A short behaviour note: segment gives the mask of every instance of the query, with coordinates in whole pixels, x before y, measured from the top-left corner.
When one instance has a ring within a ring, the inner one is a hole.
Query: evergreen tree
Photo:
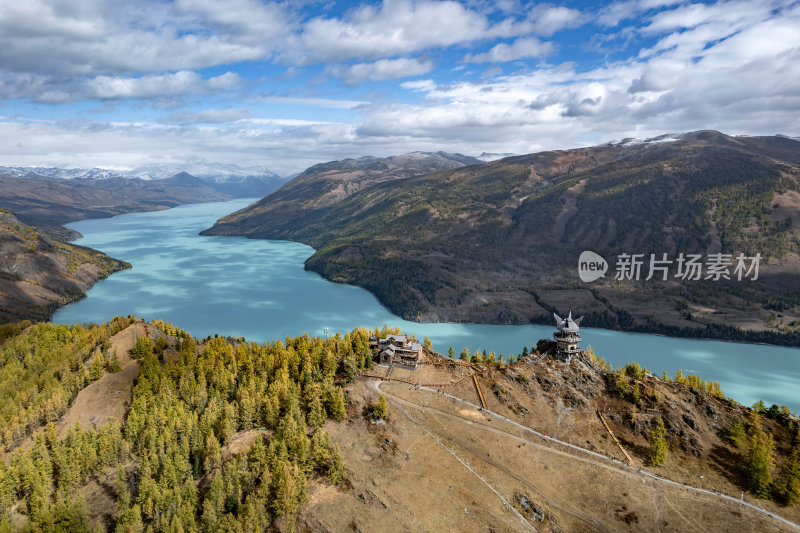
[[[210,472],[221,466],[221,456],[220,445],[215,435],[212,429],[206,438],[206,442],[204,454],[204,469],[206,472]]]
[[[453,359],[455,354],[454,350],[452,346],[450,346],[448,350],[448,357],[451,359]]]
[[[748,450],[744,457],[743,470],[748,488],[756,495],[762,498],[769,498],[772,481],[771,470],[774,465],[774,442],[771,434],[766,434],[762,429],[758,412],[754,410],[751,414],[750,423],[750,436],[748,442]]]
[[[738,416],[733,422],[731,426],[726,434],[726,438],[737,447],[740,447],[747,436],[743,422]]]
[[[337,485],[342,482],[345,478],[344,466],[340,448],[338,444],[336,444],[331,452],[331,464],[328,473],[328,479],[332,484]]]
[[[346,409],[342,389],[337,387],[330,387],[328,397],[329,395],[328,409],[331,414],[336,420],[341,421],[346,418]]]
[[[795,446],[789,456],[784,463],[781,475],[778,482],[779,490],[779,495],[783,502],[790,505],[800,502],[800,447]]]
[[[373,410],[373,414],[376,418],[384,420],[388,419],[388,403],[386,399],[385,395],[382,394]]]
[[[634,404],[638,406],[640,402],[641,397],[640,396],[640,390],[639,383],[640,382],[636,381],[633,388],[631,395],[631,399]]]
[[[121,365],[118,356],[117,351],[113,349],[110,361],[107,367],[107,370],[112,373],[115,373],[121,370]]]
[[[325,423],[326,413],[318,392],[313,395],[309,404],[309,407],[307,415],[307,425],[314,428],[320,427]]]
[[[666,440],[667,432],[663,420],[660,416],[657,421],[656,426],[650,433],[649,438],[649,450],[648,457],[650,465],[655,466],[664,465],[668,451],[668,445]]]
[[[89,373],[89,377],[91,381],[95,381],[102,376],[103,368],[103,364],[100,357],[96,356],[90,366]]]
[[[273,495],[272,506],[275,513],[278,517],[285,517],[287,521],[287,529],[292,532],[294,528],[294,519],[296,514],[306,497],[305,486],[305,477],[295,463],[285,461],[281,461],[277,466],[272,491]]]

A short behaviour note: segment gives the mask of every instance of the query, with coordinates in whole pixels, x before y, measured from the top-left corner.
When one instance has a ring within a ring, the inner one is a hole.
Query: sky
[[[385,156],[414,151],[526,153],[586,146],[631,137],[644,138],[675,132],[714,129],[730,134],[800,136],[800,0],[689,2],[666,0],[540,3],[507,0],[342,2],[235,0],[0,0],[0,165],[129,168],[142,165],[214,162],[266,167],[282,174],[297,172],[315,163],[363,155]]]

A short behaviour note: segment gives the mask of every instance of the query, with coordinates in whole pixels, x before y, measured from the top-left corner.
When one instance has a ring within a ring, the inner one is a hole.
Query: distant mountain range
[[[384,160],[349,160],[311,167],[278,191],[243,210],[223,218],[205,234],[296,240],[318,248],[305,265],[327,278],[366,287],[396,313],[413,320],[512,323],[549,320],[552,310],[575,310],[589,315],[586,324],[624,329],[734,338],[740,333],[722,330],[731,326],[774,333],[800,330],[800,142],[784,137],[731,137],[712,130],[640,140],[629,139],[594,147],[515,156],[463,168],[470,162],[445,159],[453,168],[410,174],[407,170],[386,172]],[[666,254],[674,260],[680,252],[697,254],[732,253],[760,254],[764,257],[758,281],[643,281],[615,281],[615,258],[620,254]],[[578,255],[585,250],[595,251],[611,263],[606,277],[589,285],[577,279]]]
[[[230,200],[233,196],[219,191],[210,183],[185,173],[164,179],[147,181],[136,178],[107,177],[102,179],[84,178],[65,179],[45,178],[30,178],[0,177],[0,207],[12,212],[23,222],[40,228],[61,239],[76,238],[76,233],[61,225],[69,222],[90,218],[101,218],[129,212],[158,210],[189,203]]]
[[[233,197],[257,197],[266,195],[280,187],[287,179],[264,167],[243,167],[233,164],[211,163],[188,163],[184,164],[157,164],[144,166],[131,170],[121,170],[97,168],[19,167],[0,167],[0,177],[9,177],[46,180],[66,180],[87,179],[91,180],[135,178],[147,181],[167,179],[179,174],[185,173],[200,179],[213,189]]]

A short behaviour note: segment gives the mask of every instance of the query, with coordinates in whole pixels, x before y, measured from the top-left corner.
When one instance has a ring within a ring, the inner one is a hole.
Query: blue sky
[[[265,166],[282,173],[296,172],[314,163],[338,158],[441,150],[476,155],[484,151],[522,153],[595,144],[617,139],[712,128],[731,134],[800,134],[800,2],[787,0],[695,2],[660,0],[542,3],[507,1],[266,2],[259,0],[81,0],[0,1],[0,164],[132,168],[143,164],[205,161]]]

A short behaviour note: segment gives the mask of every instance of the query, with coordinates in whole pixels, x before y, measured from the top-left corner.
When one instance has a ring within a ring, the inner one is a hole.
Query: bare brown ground
[[[69,428],[78,423],[82,428],[93,427],[99,430],[110,418],[115,417],[122,423],[131,401],[133,383],[139,374],[140,361],[130,358],[129,353],[135,344],[133,328],[137,328],[137,335],[142,336],[147,334],[147,328],[145,324],[136,323],[111,338],[109,353],[116,351],[121,365],[121,371],[114,373],[105,372],[99,379],[80,391],[72,405],[59,421],[56,426],[59,436],[64,436]]]
[[[565,202],[563,208],[554,219],[553,228],[553,235],[556,240],[561,240],[564,234],[569,218],[577,212],[577,199],[582,193],[585,188],[587,179],[583,179],[573,186],[567,189],[562,196]]]
[[[793,531],[789,526],[738,503],[664,483],[614,463],[539,437],[489,413],[439,394],[404,383],[361,378],[348,387],[350,417],[343,423],[328,422],[326,428],[342,449],[350,490],[312,484],[309,504],[302,510],[298,531],[536,531]],[[548,364],[540,363],[541,370],[530,364],[517,365],[511,375],[525,372],[532,384],[525,387],[489,372],[479,378],[489,409],[551,436],[618,459],[624,459],[593,410],[602,397],[590,406],[571,406],[557,398],[570,390]],[[653,470],[657,475],[739,496],[739,491],[726,476],[696,458],[676,451],[670,453],[670,466]],[[391,376],[424,384],[454,381],[473,372],[469,367],[424,366],[415,371],[395,369]],[[390,420],[384,424],[376,424],[359,416],[364,406],[373,405],[382,392],[390,402]],[[475,404],[479,403],[472,379],[441,389],[445,392]],[[632,454],[639,453],[643,439],[611,420],[610,424]],[[745,495],[745,500],[797,522],[797,508],[785,508]],[[533,520],[516,495],[522,495],[542,512],[544,520]],[[541,372],[543,385],[534,381]],[[548,387],[554,394],[542,393]]]
[[[68,430],[77,423],[83,428],[92,427],[99,430],[112,416],[123,422],[132,396],[133,383],[139,374],[140,362],[130,357],[128,352],[134,347],[134,326],[138,335],[146,335],[150,326],[139,322],[129,327],[110,338],[109,355],[116,350],[121,367],[121,371],[114,373],[104,372],[100,378],[79,392],[71,406],[55,424],[57,434],[62,438],[66,436]],[[19,445],[18,449],[31,449],[36,438],[46,428],[39,428]],[[85,364],[89,364],[98,354],[97,350]]]

